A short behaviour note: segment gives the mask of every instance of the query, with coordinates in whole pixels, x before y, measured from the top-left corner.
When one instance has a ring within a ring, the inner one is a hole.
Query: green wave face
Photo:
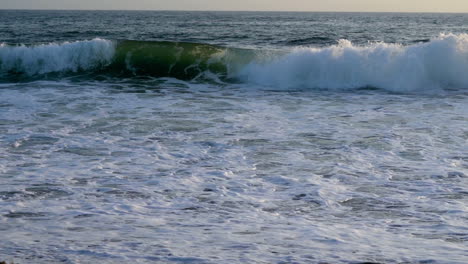
[[[237,70],[251,61],[255,56],[255,50],[228,48],[205,44],[170,42],[140,41],[125,40],[115,41],[100,39],[72,42],[43,44],[32,46],[11,46],[0,43],[0,80],[12,80],[16,81],[49,78],[60,78],[85,73],[89,78],[94,75],[127,76],[135,76],[172,77],[184,80],[189,80],[210,75],[222,79],[229,78]]]
[[[208,71],[222,77],[228,76],[228,64],[227,57],[228,49],[210,45],[202,44],[167,42],[154,42],[132,41],[127,40],[118,43],[116,49],[114,57],[108,69],[117,73],[140,75],[147,75],[159,77],[173,77],[181,79],[193,79]]]

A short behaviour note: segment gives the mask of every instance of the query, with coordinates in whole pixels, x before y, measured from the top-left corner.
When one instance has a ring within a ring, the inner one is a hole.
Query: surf
[[[378,43],[371,43],[365,46],[357,46],[347,40],[340,40],[338,44],[323,48],[300,47],[267,63],[251,62],[239,73],[239,77],[246,82],[288,89],[294,88],[345,90],[370,87],[399,92],[408,92],[447,89],[468,89],[468,35],[442,34],[428,42],[405,46],[400,44]]]
[[[445,89],[468,89],[468,34],[442,34],[428,41],[407,45],[380,42],[359,46],[347,40],[340,40],[337,44],[325,47],[302,46],[278,50],[256,49],[246,49],[198,43],[96,39],[83,41],[43,44],[31,46],[0,44],[0,77],[2,81],[37,79],[43,79],[87,73],[92,77],[97,76],[130,77],[135,76],[170,77],[185,80],[205,81],[207,77],[214,76],[224,82],[238,82],[282,89],[316,89],[345,90],[369,87],[400,92]]]
[[[18,75],[26,77],[46,75],[46,74],[62,72],[75,72],[99,69],[109,65],[115,54],[115,43],[111,41],[103,39],[92,39],[94,40],[70,42],[41,44],[33,46],[0,44],[0,76],[5,78],[14,75]]]

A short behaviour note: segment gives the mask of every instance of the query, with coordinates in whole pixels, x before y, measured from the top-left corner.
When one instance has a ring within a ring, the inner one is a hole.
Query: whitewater
[[[203,12],[75,11],[34,11],[0,10],[0,261],[20,263],[335,263],[352,264],[375,263],[458,263],[468,263],[468,16],[463,14]]]
[[[465,73],[468,66],[468,35],[442,34],[426,43],[420,43],[407,46],[399,44],[373,43],[366,46],[355,46],[348,40],[340,39],[338,44],[323,48],[309,48],[303,47],[278,50],[245,50],[190,43],[113,41],[102,39],[72,42],[44,44],[31,47],[0,45],[0,73],[6,77],[12,73],[32,77],[49,73],[73,73],[91,71],[102,71],[108,68],[114,69],[114,73],[125,73],[135,75],[143,74],[155,77],[176,77],[192,80],[200,76],[215,76],[219,78],[228,78],[249,83],[286,89],[324,89],[343,90],[369,87],[398,92],[419,92],[449,89],[463,89],[468,87],[468,77]]]

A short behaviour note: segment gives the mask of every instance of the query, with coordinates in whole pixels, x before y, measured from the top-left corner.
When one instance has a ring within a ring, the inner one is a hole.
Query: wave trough
[[[66,74],[87,71],[103,74],[132,75],[147,75],[159,77],[173,77],[186,80],[197,78],[207,73],[214,74],[224,81],[232,80],[284,89],[326,89],[341,90],[371,87],[394,91],[412,91],[442,89],[468,89],[468,34],[442,34],[427,42],[406,46],[398,44],[374,43],[364,46],[357,46],[346,40],[341,40],[338,44],[323,48],[303,47],[279,51],[252,50],[228,48],[205,44],[168,42],[128,41],[114,41],[99,39],[58,44],[54,43],[34,46],[13,46],[0,44],[0,75],[3,79],[13,76],[41,77],[50,73]]]

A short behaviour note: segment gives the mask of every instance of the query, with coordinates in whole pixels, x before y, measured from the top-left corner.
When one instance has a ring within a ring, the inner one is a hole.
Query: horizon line
[[[255,12],[288,13],[385,13],[389,14],[394,13],[422,14],[468,14],[468,12],[440,11],[327,11],[323,10],[317,11],[307,10],[309,11],[289,10],[203,10],[163,9],[66,9],[56,8],[52,9],[44,8],[35,8],[31,9],[27,8],[1,8],[0,6],[0,10],[5,11],[124,11],[155,12],[250,12],[254,13]]]

